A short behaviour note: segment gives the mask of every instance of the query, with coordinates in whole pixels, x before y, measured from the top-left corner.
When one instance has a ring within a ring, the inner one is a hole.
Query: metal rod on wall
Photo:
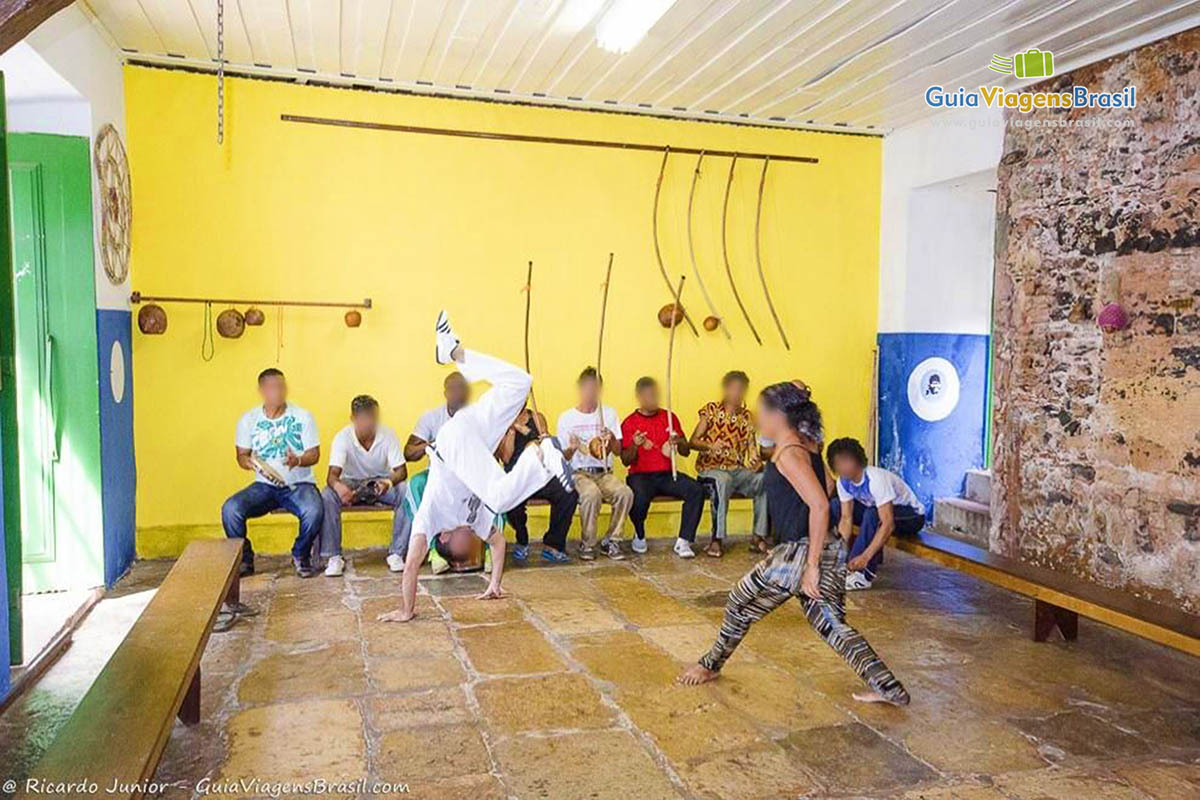
[[[551,137],[509,133],[426,127],[299,115],[281,114],[281,121],[288,122],[339,127],[446,136],[477,139],[605,148],[662,153],[664,145],[600,140]],[[773,161],[812,164],[819,164],[819,159],[812,157],[770,153],[712,150],[671,146],[671,153],[699,155],[703,153],[712,157],[769,158]]]
[[[135,305],[144,302],[167,303],[189,303],[227,305],[236,306],[243,305],[262,306],[312,307],[335,308],[359,308],[368,309],[372,308],[372,298],[366,298],[359,302],[302,301],[280,300],[209,298],[197,297],[155,296],[144,295],[140,292],[135,291],[130,296],[130,302]]]

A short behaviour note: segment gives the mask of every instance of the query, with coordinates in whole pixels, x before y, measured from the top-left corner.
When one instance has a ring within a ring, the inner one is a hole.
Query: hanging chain
[[[218,79],[217,96],[217,144],[223,144],[224,132],[224,0],[217,0],[217,75]]]

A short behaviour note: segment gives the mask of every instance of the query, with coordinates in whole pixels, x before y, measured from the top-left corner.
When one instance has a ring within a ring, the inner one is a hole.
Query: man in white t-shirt
[[[319,459],[319,436],[312,415],[306,410],[287,402],[287,387],[283,372],[270,367],[258,375],[258,390],[263,403],[247,412],[239,420],[236,430],[236,459],[239,467],[255,473],[255,481],[229,498],[222,507],[222,524],[227,537],[243,539],[241,576],[254,573],[254,552],[246,531],[246,519],[261,517],[281,507],[299,518],[299,531],[292,548],[293,567],[301,578],[312,576],[310,550],[320,532],[323,512],[320,496],[316,488],[312,467]]]
[[[418,461],[425,457],[426,447],[434,442],[440,429],[460,409],[467,405],[471,396],[468,382],[460,372],[454,371],[444,379],[444,393],[445,403],[423,413],[418,420],[404,447],[405,460],[412,462]]]
[[[847,566],[846,590],[870,589],[883,557],[882,552],[887,539],[894,533],[910,535],[920,532],[925,523],[925,507],[900,475],[878,467],[869,465],[864,448],[856,439],[840,438],[830,443],[826,455],[829,466],[837,477],[838,504],[834,504],[831,522],[837,525],[840,534],[849,544],[853,535],[853,525],[859,525],[859,533],[850,545]]]
[[[610,522],[605,537],[599,544],[601,551],[617,561],[623,558],[620,546],[624,533],[624,528],[633,500],[633,491],[612,473],[613,455],[620,453],[621,433],[620,421],[614,408],[605,406],[598,412],[602,379],[595,368],[589,366],[582,371],[577,380],[579,399],[577,407],[562,412],[557,421],[555,436],[564,447],[566,457],[570,460],[579,501],[581,528],[580,559],[593,560],[597,543],[598,516],[603,501],[611,505]]]
[[[532,382],[530,374],[500,359],[462,348],[443,311],[436,322],[436,359],[440,364],[456,363],[469,381],[486,380],[492,385],[478,400],[457,412],[438,432],[436,441],[427,448],[430,461],[427,483],[414,518],[403,579],[399,610],[380,615],[378,620],[406,622],[414,617],[418,571],[431,544],[442,558],[453,563],[463,561],[473,550],[472,536],[487,542],[491,550],[492,571],[489,585],[478,599],[491,599],[505,596],[501,586],[506,544],[503,532],[496,524],[496,517],[524,501],[553,477],[569,488],[570,480],[565,459],[549,436],[525,448],[507,473],[496,460],[495,453],[508,430],[527,402]]]
[[[379,424],[379,405],[370,395],[359,395],[351,401],[351,423],[338,432],[332,442],[327,475],[327,486],[322,492],[324,511],[319,556],[326,561],[325,576],[335,577],[343,574],[345,565],[342,555],[342,508],[354,505],[378,505],[393,508],[393,530],[390,549],[406,554],[410,528],[409,521],[402,508],[406,492],[407,469],[402,448],[395,433],[390,427]]]

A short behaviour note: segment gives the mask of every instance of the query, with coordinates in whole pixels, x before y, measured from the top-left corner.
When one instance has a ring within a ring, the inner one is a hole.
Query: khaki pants
[[[573,475],[579,499],[579,510],[582,532],[582,547],[594,549],[597,544],[597,521],[602,502],[608,502],[611,507],[611,518],[606,537],[619,541],[624,537],[624,525],[633,501],[633,493],[631,489],[610,472],[604,473],[590,473],[576,470]]]

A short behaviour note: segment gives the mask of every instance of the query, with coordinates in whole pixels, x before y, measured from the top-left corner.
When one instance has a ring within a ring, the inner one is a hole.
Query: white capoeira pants
[[[490,535],[495,515],[511,510],[547,483],[554,476],[531,447],[521,454],[512,470],[505,473],[494,454],[506,432],[526,403],[532,382],[531,376],[523,370],[498,358],[464,349],[464,360],[457,366],[468,381],[487,380],[492,386],[474,402],[454,414],[439,431],[435,444],[428,448],[430,463],[428,480],[420,508],[413,523],[413,534],[429,537],[463,525],[470,525],[481,539]]]

